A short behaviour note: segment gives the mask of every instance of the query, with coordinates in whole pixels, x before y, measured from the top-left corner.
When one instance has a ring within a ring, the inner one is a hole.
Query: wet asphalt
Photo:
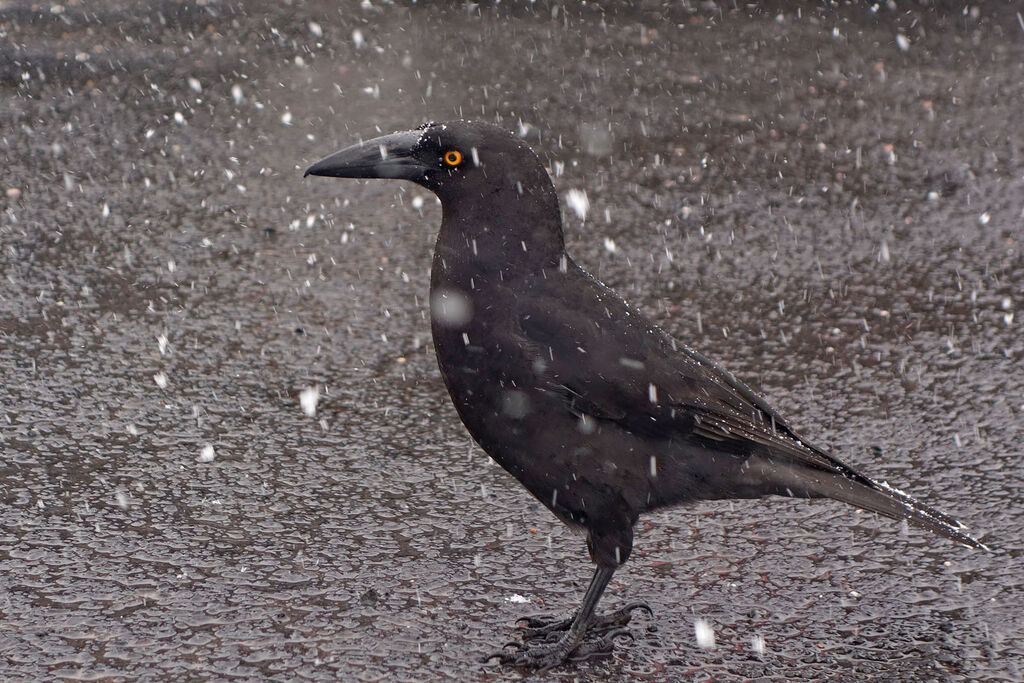
[[[431,246],[441,214],[433,197],[413,185],[301,178],[304,165],[356,139],[459,116],[497,121],[520,132],[550,166],[560,196],[585,191],[590,207],[583,218],[563,202],[570,252],[679,339],[705,351],[771,398],[801,431],[865,471],[960,517],[997,550],[977,553],[834,502],[770,501],[705,503],[642,518],[633,557],[609,588],[603,607],[646,599],[656,616],[638,616],[611,656],[548,673],[552,680],[1019,680],[1024,676],[1022,471],[1024,410],[1024,134],[1022,130],[1024,23],[1013,4],[913,3],[823,9],[816,3],[633,3],[478,5],[360,3],[80,2],[0,2],[0,676],[5,680],[514,680],[533,676],[477,660],[514,636],[517,615],[574,608],[592,571],[583,544],[473,445],[451,408],[432,357],[426,306]],[[299,398],[311,387],[321,394],[314,417],[302,411]],[[715,648],[697,645],[696,623],[713,629]]]

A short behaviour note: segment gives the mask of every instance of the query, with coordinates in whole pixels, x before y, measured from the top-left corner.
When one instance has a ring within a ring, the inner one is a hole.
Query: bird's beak
[[[315,163],[305,171],[304,177],[310,175],[352,178],[383,178],[422,181],[429,167],[412,155],[420,140],[421,131],[406,131],[378,137],[343,149]]]

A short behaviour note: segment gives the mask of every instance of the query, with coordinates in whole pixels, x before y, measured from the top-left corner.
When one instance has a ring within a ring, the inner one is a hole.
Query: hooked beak
[[[304,177],[311,175],[350,178],[383,178],[422,181],[429,167],[412,155],[421,137],[420,131],[406,131],[378,137],[343,149],[315,163],[305,171]]]

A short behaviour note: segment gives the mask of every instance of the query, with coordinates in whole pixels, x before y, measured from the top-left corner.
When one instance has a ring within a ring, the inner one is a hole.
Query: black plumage
[[[444,210],[431,276],[431,324],[438,365],[459,416],[481,447],[565,523],[586,530],[589,553],[598,568],[576,617],[538,630],[561,633],[557,640],[499,654],[509,664],[546,667],[557,665],[578,650],[591,624],[604,628],[627,621],[628,614],[601,621],[593,611],[614,570],[629,558],[636,520],[643,511],[700,500],[778,495],[809,498],[828,497],[911,523],[971,547],[984,548],[953,519],[855,471],[801,436],[763,399],[713,361],[673,339],[574,263],[565,251],[557,195],[541,162],[529,147],[503,129],[487,124],[458,121],[426,125],[416,130],[380,137],[345,149],[311,166],[305,174],[357,178],[398,178],[413,181],[437,193]]]

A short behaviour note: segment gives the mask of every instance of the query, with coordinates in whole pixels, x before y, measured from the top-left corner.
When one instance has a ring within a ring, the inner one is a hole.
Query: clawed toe
[[[516,619],[516,624],[528,628],[539,628],[544,627],[553,623],[557,623],[565,621],[564,619],[559,619],[544,615],[526,615]]]
[[[553,633],[561,633],[567,631],[570,627],[572,623],[572,619],[567,619],[541,618],[532,617],[525,619],[520,619],[517,627],[525,639],[533,639],[547,636]]]
[[[526,616],[517,620],[517,627],[523,634],[527,638],[532,638],[556,632],[566,631],[571,625],[573,619],[536,615],[538,616]]]
[[[587,632],[601,637],[619,632],[629,625],[632,619],[633,612],[639,609],[647,612],[648,616],[653,616],[653,610],[645,602],[632,602],[613,612],[593,616],[588,624]]]
[[[572,661],[582,661],[593,657],[600,656],[610,655],[614,648],[614,642],[615,638],[622,636],[635,640],[634,636],[626,627],[620,627],[609,630],[598,638],[590,641],[584,641],[571,655]]]
[[[638,609],[646,612],[649,617],[655,616],[653,610],[648,603],[641,601],[635,601],[630,603],[629,603],[619,610],[617,612],[627,611],[631,612]]]
[[[649,617],[653,617],[653,609],[646,603],[637,601],[630,603],[619,609],[610,613],[595,616],[592,621],[590,628],[599,630],[614,629],[628,625],[631,621],[633,612],[638,609],[646,612]]]
[[[540,670],[545,671],[565,663],[574,649],[572,644],[561,640],[554,644],[544,644],[527,647],[519,644],[517,651],[511,652],[503,650],[492,654],[484,659],[485,663],[497,658],[502,665]]]
[[[525,646],[521,643],[517,641],[510,641],[503,644],[502,649],[491,653],[480,658],[481,663],[488,663],[493,659],[498,658],[503,664],[507,658],[516,654],[524,650]],[[509,648],[514,648],[515,652],[510,653],[506,651]]]

